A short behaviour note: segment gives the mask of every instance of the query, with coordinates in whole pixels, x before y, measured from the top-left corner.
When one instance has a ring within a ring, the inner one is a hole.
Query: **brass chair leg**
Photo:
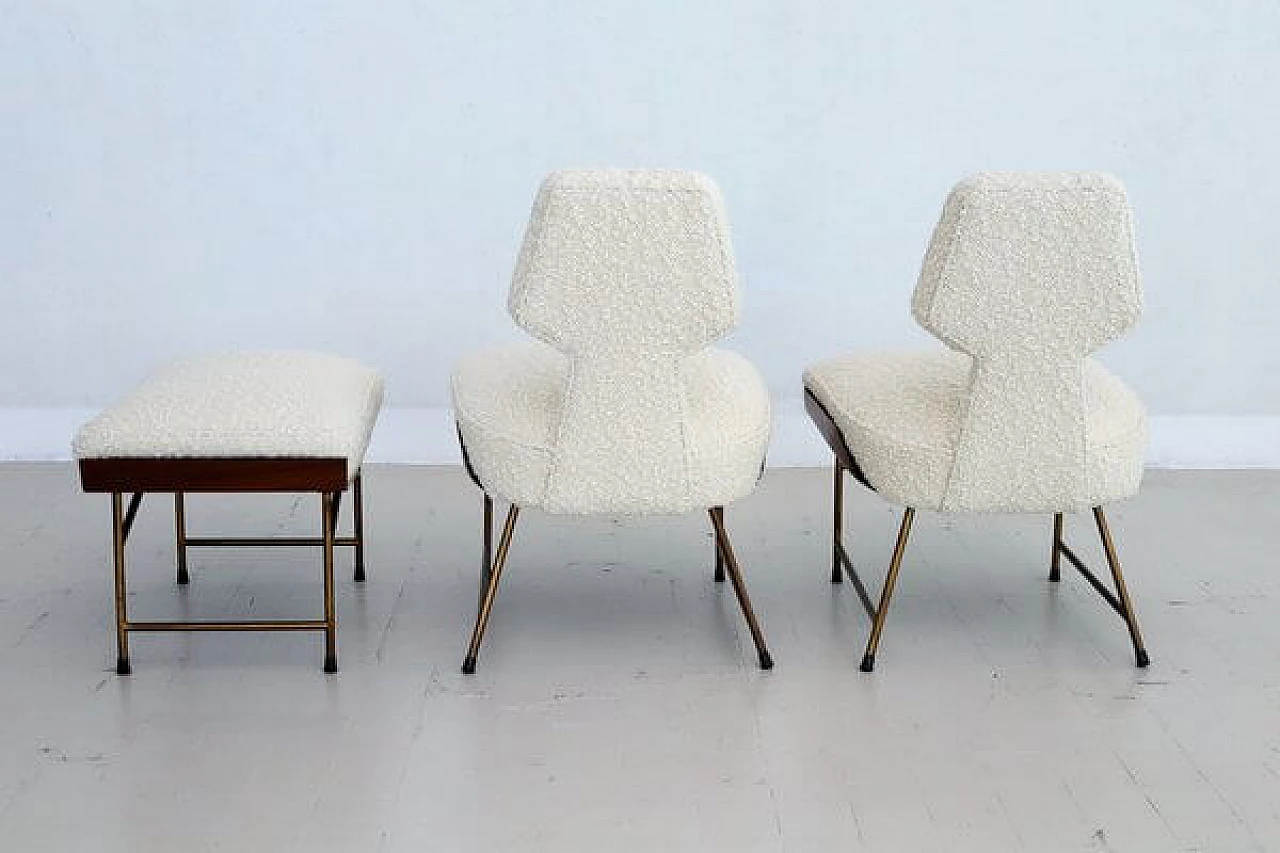
[[[1116,550],[1103,509],[1099,506],[1093,508],[1094,517],[1112,575],[1118,599],[1122,607],[1122,613],[1129,631],[1134,649],[1137,667],[1147,667],[1150,661],[1140,631]]]
[[[185,514],[185,505],[184,492],[174,492],[175,509],[176,559],[177,566],[176,583],[180,585],[187,585],[190,579],[188,571]]]
[[[125,528],[122,492],[112,492],[113,553],[115,609],[117,645],[117,674],[123,676],[131,674],[129,652],[125,565]]]
[[[834,500],[832,562],[831,583],[843,583],[843,570],[841,562],[843,514],[843,467],[837,457],[834,464],[834,479],[833,494]]]
[[[905,509],[878,607],[876,611],[871,632],[860,668],[864,672],[872,672],[885,621],[899,572],[915,514],[915,509],[909,507]]]
[[[1049,578],[1050,582],[1060,582],[1061,575],[1060,568],[1063,527],[1063,513],[1055,513],[1053,525],[1053,541],[1051,555],[1051,564]]]
[[[464,674],[474,674],[479,650],[490,617],[498,586],[500,582],[519,513],[519,507],[513,504],[509,509],[499,542],[496,557],[492,565],[462,668]],[[486,509],[490,508],[486,495]]]
[[[336,627],[336,615],[334,597],[334,530],[337,510],[335,493],[322,493],[321,498],[322,510],[323,556],[325,659],[323,669],[325,673],[337,673]]]
[[[719,543],[718,537],[715,533],[713,524],[713,545],[715,553],[715,562],[714,581],[718,583],[723,583],[726,579],[723,555]],[[723,507],[715,507],[710,509],[711,514],[718,514],[723,524]]]
[[[364,524],[363,511],[364,507],[362,483],[362,471],[355,476],[353,483],[353,522],[355,543],[354,548],[354,574],[353,581],[358,582],[365,582],[366,576],[364,554]]]
[[[493,503],[492,499],[487,493],[483,493],[483,517],[482,521],[483,533],[481,580],[478,596],[478,609],[483,603],[484,596],[487,590],[491,576],[492,564],[492,532]]]
[[[749,627],[757,652],[761,669],[770,670],[773,666],[773,660],[767,647],[763,632],[755,614],[739,567],[723,522],[723,507],[709,509],[709,513],[721,553],[741,609]]]

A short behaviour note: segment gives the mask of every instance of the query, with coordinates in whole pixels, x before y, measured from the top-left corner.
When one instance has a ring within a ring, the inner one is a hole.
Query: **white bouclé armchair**
[[[473,672],[521,507],[572,515],[666,514],[708,509],[715,534],[717,581],[727,568],[764,669],[773,665],[724,527],[723,506],[752,492],[761,470],[771,428],[768,394],[758,372],[738,354],[707,347],[737,324],[738,300],[735,269],[721,198],[712,181],[689,172],[601,170],[552,173],[540,188],[515,270],[508,309],[516,323],[538,340],[479,353],[461,360],[453,377],[453,397],[459,435],[469,472],[483,491],[484,547],[481,605],[462,671]],[[495,555],[491,552],[492,499],[511,504]]]
[[[924,352],[858,354],[821,361],[804,372],[806,407],[835,454],[835,511],[832,581],[840,582],[846,572],[862,588],[841,541],[843,473],[849,473],[889,501],[906,508],[878,608],[862,593],[874,624],[860,668],[871,671],[916,510],[1053,514],[1050,580],[1058,581],[1064,555],[1125,620],[1139,667],[1149,662],[1102,506],[1138,492],[1146,437],[1144,411],[1135,394],[1089,355],[1130,328],[1140,315],[1141,299],[1131,216],[1124,189],[1115,178],[1099,173],[1027,172],[981,174],[961,182],[950,194],[928,250],[911,306],[916,321],[948,347]],[[1063,513],[1091,509],[1107,556],[1115,590],[1107,589],[1062,540]]]

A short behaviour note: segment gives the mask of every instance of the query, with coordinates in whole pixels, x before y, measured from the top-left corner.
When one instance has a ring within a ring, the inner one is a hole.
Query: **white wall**
[[[948,187],[962,174],[985,168],[1107,168],[1125,178],[1136,209],[1148,301],[1143,325],[1104,356],[1161,415],[1280,416],[1280,357],[1275,318],[1280,308],[1280,156],[1280,3],[1269,0],[986,0],[982,3],[745,0],[632,2],[261,0],[0,0],[0,408],[69,409],[105,403],[158,362],[187,351],[252,345],[317,347],[355,354],[386,370],[392,406],[445,407],[449,366],[459,352],[516,334],[504,314],[505,287],[533,191],[544,171],[578,165],[675,166],[706,170],[723,185],[733,223],[746,297],[745,321],[731,343],[760,364],[786,411],[806,361],[852,347],[921,343],[906,306],[925,243]]]

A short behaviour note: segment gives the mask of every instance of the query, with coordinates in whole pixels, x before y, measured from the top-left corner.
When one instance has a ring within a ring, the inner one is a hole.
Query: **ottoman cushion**
[[[267,351],[220,354],[176,361],[151,375],[133,392],[82,426],[72,446],[76,459],[127,458],[346,458],[349,478],[359,471],[383,397],[383,379],[375,372],[355,360],[324,354],[289,351]]]

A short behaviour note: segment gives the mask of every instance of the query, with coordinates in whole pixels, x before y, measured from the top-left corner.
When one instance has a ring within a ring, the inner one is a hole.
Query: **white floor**
[[[1137,671],[1122,624],[1072,571],[1058,587],[1045,582],[1051,519],[919,515],[874,676],[857,672],[868,623],[850,586],[828,583],[829,472],[771,470],[757,496],[729,509],[727,521],[779,666],[761,674],[729,587],[713,585],[706,517],[580,522],[525,513],[476,677],[457,671],[476,599],[480,497],[458,470],[375,466],[367,475],[370,582],[354,586],[344,560],[339,593],[341,674],[324,677],[318,635],[135,635],[132,678],[113,675],[107,499],[79,494],[69,465],[0,466],[0,849],[18,851],[929,851],[1280,851],[1280,584],[1274,535],[1280,527],[1280,473],[1152,473],[1141,496],[1110,513],[1154,662]],[[193,551],[193,584],[184,592],[172,585],[171,504],[161,495],[145,502],[131,545],[134,615],[310,616],[320,604],[316,553]],[[233,535],[315,529],[318,499],[218,497],[189,500],[192,532]],[[877,590],[897,522],[891,508],[851,486],[848,528],[854,557]],[[1087,515],[1069,521],[1069,540],[1100,569],[1104,567]]]

